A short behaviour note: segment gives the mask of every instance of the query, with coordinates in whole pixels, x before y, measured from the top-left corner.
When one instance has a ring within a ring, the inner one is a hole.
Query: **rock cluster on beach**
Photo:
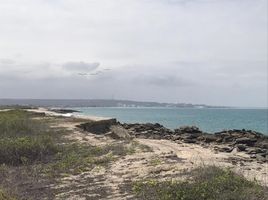
[[[125,129],[129,130],[130,134],[134,135],[135,137],[155,139],[167,139],[175,141],[179,143],[181,142],[188,143],[200,144],[206,146],[211,144],[216,151],[227,152],[240,151],[249,154],[252,159],[256,159],[262,162],[266,162],[268,157],[268,137],[260,133],[254,131],[248,130],[226,130],[212,134],[206,133],[202,131],[197,127],[193,126],[186,126],[173,130],[168,129],[158,123],[154,124],[148,123],[146,124],[121,124]]]
[[[147,123],[145,124],[122,124],[122,125],[125,129],[129,130],[130,134],[135,135],[133,136],[143,138],[160,139],[168,139],[172,138],[169,136],[173,135],[173,131],[157,123],[155,124]]]
[[[63,114],[74,113],[79,112],[79,111],[71,109],[49,109],[49,111],[52,111],[56,113]]]
[[[235,151],[238,152],[244,152],[249,155],[251,159],[256,159],[261,162],[268,162],[268,137],[260,133],[254,131],[248,130],[226,130],[212,134],[207,133],[202,131],[197,127],[193,126],[186,126],[173,130],[167,128],[157,123],[153,124],[151,123],[141,124],[137,123],[133,124],[128,124],[126,123],[122,124],[116,121],[116,119],[108,119],[110,120],[93,121],[84,123],[77,126],[85,131],[97,134],[108,134],[115,135],[118,133],[114,133],[116,129],[111,129],[112,126],[118,126],[122,128],[116,130],[125,129],[131,137],[154,139],[165,139],[174,141],[178,143],[187,143],[198,144],[207,147],[212,147],[216,151],[221,152],[225,152],[230,153]],[[123,133],[125,131],[118,131]]]
[[[77,127],[82,129],[82,130],[96,134],[102,134],[106,133],[110,131],[111,126],[116,125],[117,123],[116,119],[106,119],[108,120],[92,121],[91,121],[77,125]]]

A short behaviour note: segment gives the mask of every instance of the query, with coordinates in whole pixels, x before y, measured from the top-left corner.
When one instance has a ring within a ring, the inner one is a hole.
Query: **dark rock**
[[[230,143],[234,141],[234,138],[231,136],[229,135],[222,138],[222,143]]]
[[[200,131],[198,127],[194,126],[185,126],[181,127],[178,129],[173,130],[175,131],[175,134],[191,133],[202,133],[201,129]]]
[[[137,124],[122,124],[125,128],[134,132],[138,132],[144,135],[149,138],[171,139],[171,136],[166,136],[169,135],[173,135],[173,131],[169,129],[168,129],[161,125],[157,123],[155,124],[149,123],[143,124],[139,124],[135,123]]]
[[[257,146],[264,149],[268,149],[268,138],[266,141],[262,141],[257,144]]]
[[[112,125],[110,128],[111,131],[105,134],[105,135],[110,137],[114,139],[121,139],[121,140],[123,139],[124,140],[133,138],[133,136],[130,136],[129,132],[126,129],[119,125]]]
[[[151,138],[154,139],[162,139],[160,135],[152,135]]]
[[[79,112],[79,111],[71,109],[50,109],[50,111],[51,111],[62,114],[72,113]]]
[[[92,121],[80,124],[81,125],[77,125],[78,128],[80,128],[85,131],[96,134],[103,134],[109,132],[112,125],[116,125],[117,123],[116,119],[107,119],[109,120]]]
[[[173,137],[170,135],[165,135],[164,134],[163,139],[169,140]]]
[[[256,159],[256,154],[252,154],[251,156],[250,154],[250,158]]]
[[[171,135],[171,140],[175,141],[181,139],[181,136],[175,135]]]
[[[247,146],[243,144],[239,144],[236,146],[238,151],[245,151],[247,147]]]
[[[265,153],[265,150],[260,148],[256,148],[252,147],[254,148],[249,148],[247,151],[248,154],[252,154]]]
[[[262,153],[258,153],[258,155],[265,157],[267,157],[268,156],[268,152],[264,152]]]
[[[221,131],[220,132],[216,132],[213,134],[217,135],[220,135],[228,133],[228,131]]]
[[[261,155],[257,154],[256,157],[257,160],[262,162],[266,162],[267,161],[267,157],[265,157]]]
[[[195,134],[186,134],[181,137],[184,139],[195,139],[199,137],[201,135]]]
[[[204,142],[208,143],[215,142],[219,139],[218,138],[216,135],[210,134],[205,134],[207,135],[203,135],[200,139],[202,139]]]
[[[218,150],[218,151],[223,152],[227,152],[228,153],[232,152],[234,148],[233,147],[229,147],[225,146],[226,147],[220,147]]]
[[[235,142],[237,143],[235,144],[245,144],[249,146],[253,146],[254,144],[257,140],[258,139],[252,138],[242,137],[244,138],[237,138]]]
[[[193,139],[186,139],[188,138],[182,140],[186,143],[196,143],[197,141]]]

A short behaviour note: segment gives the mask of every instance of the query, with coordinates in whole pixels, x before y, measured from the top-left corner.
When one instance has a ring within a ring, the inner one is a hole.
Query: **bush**
[[[142,181],[134,184],[134,190],[140,199],[176,200],[243,200],[263,200],[267,199],[267,189],[259,185],[255,182],[248,181],[243,177],[234,173],[228,169],[222,169],[215,167],[208,167],[204,168],[199,168],[191,172],[192,179],[187,181],[165,181],[161,182],[153,180]]]
[[[31,163],[34,161],[42,161],[44,160],[46,156],[51,155],[57,152],[57,148],[50,137],[46,136],[32,137],[26,136],[24,137],[12,138],[8,138],[0,139],[0,164],[4,164],[2,163],[13,165]]]
[[[0,115],[0,136],[3,137],[13,137],[18,136],[33,135],[37,135],[42,134],[48,130],[48,128],[45,124],[31,118],[39,114],[31,113],[26,111],[20,110],[9,110],[11,111],[1,112]]]
[[[57,147],[55,143],[55,138],[52,139],[51,129],[44,123],[40,120],[32,119],[39,114],[31,113],[26,111],[20,110],[9,110],[11,111],[1,112],[0,115],[0,164],[17,165],[22,164],[31,163],[35,161],[45,161],[46,157],[53,154],[57,152]]]
[[[0,200],[15,200],[15,198],[14,198],[9,195],[4,191],[0,188]]]

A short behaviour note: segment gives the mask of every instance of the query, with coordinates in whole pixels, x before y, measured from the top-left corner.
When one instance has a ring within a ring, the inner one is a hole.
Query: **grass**
[[[29,106],[17,105],[0,105],[0,110],[11,109],[33,109],[38,107],[33,106]]]
[[[159,165],[163,162],[162,161],[159,157],[154,157],[149,161],[150,165],[155,166]]]
[[[212,166],[207,167],[195,169],[190,173],[191,179],[184,181],[174,181],[170,180],[166,181],[149,180],[139,181],[134,184],[133,189],[137,195],[139,199],[166,200],[234,200],[263,200],[267,199],[267,188],[260,186],[257,182],[251,181],[246,180],[244,177],[237,174],[228,169],[223,169]]]
[[[152,148],[146,145],[142,144],[135,140],[131,140],[130,142],[129,140],[130,145],[130,149],[134,149],[133,150],[134,153],[139,152],[151,152],[153,151]]]
[[[55,160],[48,165],[45,171],[48,174],[54,176],[60,174],[77,174],[82,172],[90,170],[97,165],[106,166],[112,161],[116,159],[116,157],[128,154],[123,145],[119,145],[117,144],[113,145],[109,145],[102,147],[93,146],[89,145],[73,143],[74,144],[67,144],[61,147],[62,149],[56,154],[54,158]]]
[[[28,111],[20,110],[11,110],[9,111],[4,111],[0,112],[0,134],[1,138],[5,137],[6,138],[10,138],[26,136],[37,137],[41,135],[51,135],[51,133],[52,129],[48,126],[48,124],[43,121],[34,119],[40,117],[44,117],[44,114],[40,113],[26,112]]]
[[[0,200],[16,200],[16,199],[8,194],[2,189],[0,187]]]
[[[57,151],[57,147],[56,142],[52,137],[52,132],[48,125],[40,121],[33,119],[39,114],[30,113],[25,111],[19,110],[13,110],[9,111],[0,113],[0,164],[17,165],[27,162],[32,163],[36,161],[42,161],[46,160],[48,156],[54,155]]]
[[[50,137],[44,136],[34,138],[27,136],[23,136],[25,137],[10,138],[6,138],[0,139],[0,164],[18,165],[21,164],[31,163],[35,161],[40,161],[45,160],[47,156],[55,154],[57,152],[57,148]]]

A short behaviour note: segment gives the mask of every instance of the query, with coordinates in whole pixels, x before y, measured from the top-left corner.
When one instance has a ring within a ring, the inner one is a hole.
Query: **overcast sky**
[[[0,0],[0,98],[107,98],[167,102],[203,103],[213,105],[268,107],[267,75],[267,36],[268,32],[267,21],[267,0]]]

